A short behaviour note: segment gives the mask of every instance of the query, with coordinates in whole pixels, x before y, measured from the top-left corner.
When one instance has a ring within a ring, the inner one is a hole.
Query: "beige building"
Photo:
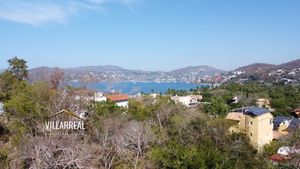
[[[242,132],[248,135],[251,145],[255,148],[260,149],[266,144],[270,143],[273,139],[273,115],[266,109],[258,107],[244,107],[242,108],[233,110],[229,113],[228,114],[226,118],[227,119],[238,122],[238,124],[230,128],[231,133],[232,132]]]
[[[171,99],[172,100],[177,104],[179,103],[187,107],[192,107],[197,105],[202,99],[202,95],[197,95],[189,94],[191,95],[183,96],[172,96]]]
[[[263,108],[267,108],[267,109],[271,108],[270,103],[271,102],[267,99],[263,98],[259,98],[258,100],[257,98],[256,104],[257,106]]]

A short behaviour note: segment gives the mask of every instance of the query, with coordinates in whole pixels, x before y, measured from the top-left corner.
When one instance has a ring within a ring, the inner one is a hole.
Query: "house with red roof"
[[[111,95],[106,95],[104,96],[108,99],[106,100],[109,100],[113,102],[118,106],[121,107],[128,108],[128,102],[129,96],[125,94],[109,94]]]

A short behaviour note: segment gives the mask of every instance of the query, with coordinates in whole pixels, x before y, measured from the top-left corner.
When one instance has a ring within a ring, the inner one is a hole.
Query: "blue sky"
[[[207,65],[226,70],[230,70],[250,63],[263,62],[278,64],[300,58],[300,0],[294,0],[54,0],[0,0],[0,68],[8,67],[6,61],[13,56],[18,56],[27,60],[30,68],[42,66],[74,67],[92,65],[117,65],[125,68],[149,70],[162,70],[166,71],[186,66],[199,65]]]

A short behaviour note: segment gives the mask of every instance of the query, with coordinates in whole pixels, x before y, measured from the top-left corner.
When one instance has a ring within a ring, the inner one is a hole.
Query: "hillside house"
[[[125,94],[112,94],[110,95],[106,95],[104,96],[108,99],[106,100],[109,100],[113,102],[118,106],[121,107],[128,108],[128,102],[129,96]]]
[[[300,119],[292,117],[280,116],[278,116],[274,118],[274,122],[273,131],[274,129],[273,133],[274,139],[278,139],[283,136],[288,134],[290,132],[294,130],[295,130],[299,129],[300,125]]]
[[[160,96],[160,94],[156,93],[150,93],[149,96],[154,99]]]
[[[94,94],[94,101],[99,102],[106,102],[107,101],[107,97],[104,96],[102,92],[97,92],[95,93]]]
[[[190,94],[192,95],[182,96],[172,96],[171,99],[172,100],[177,104],[179,103],[187,107],[192,107],[196,105],[202,100],[202,96],[200,95],[194,95]]]
[[[270,143],[273,139],[273,116],[269,111],[269,110],[263,108],[251,106],[247,107],[243,107],[238,109],[233,110],[227,115],[226,119],[234,121],[238,122],[236,123],[238,124],[230,128],[231,133],[232,132],[242,132],[248,135],[251,145],[255,148],[260,149],[266,144]]]
[[[270,103],[271,102],[267,99],[263,98],[259,98],[258,100],[257,98],[256,105],[257,106],[262,108],[266,108],[267,109],[271,108]]]

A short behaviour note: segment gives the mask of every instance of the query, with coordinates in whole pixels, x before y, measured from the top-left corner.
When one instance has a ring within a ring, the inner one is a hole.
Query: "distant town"
[[[30,70],[29,77],[32,81],[44,80],[50,77],[53,72],[63,72],[66,81],[75,82],[125,82],[123,81],[132,82],[175,82],[198,83],[225,83],[229,81],[236,81],[241,83],[246,82],[258,82],[262,83],[267,82],[288,84],[300,82],[300,60],[296,60],[284,64],[276,65],[257,63],[241,67],[231,71],[226,71],[207,66],[192,66],[179,69],[168,72],[156,71],[129,70],[116,66],[92,66],[73,68],[65,69],[61,68],[39,67]]]

